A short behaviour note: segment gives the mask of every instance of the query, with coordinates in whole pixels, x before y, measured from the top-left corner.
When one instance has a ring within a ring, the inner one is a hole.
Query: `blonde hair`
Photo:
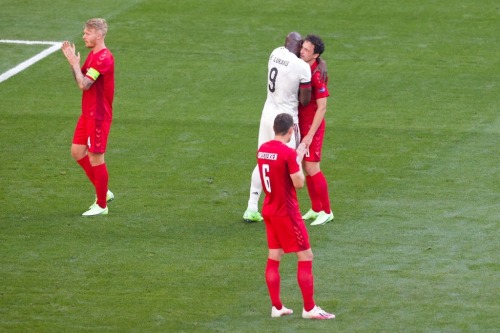
[[[84,28],[90,29],[94,29],[97,31],[101,32],[102,36],[105,37],[108,29],[108,26],[106,20],[102,18],[93,18],[88,20],[85,24]]]

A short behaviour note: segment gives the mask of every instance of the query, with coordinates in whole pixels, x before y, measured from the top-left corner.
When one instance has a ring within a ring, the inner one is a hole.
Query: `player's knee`
[[[100,154],[92,153],[89,152],[88,154],[89,156],[90,162],[92,166],[96,166],[105,163],[104,156],[104,154]]]
[[[306,163],[304,167],[304,169],[307,175],[312,176],[313,176],[319,172],[320,171],[319,164],[315,163]]]
[[[80,149],[78,149],[74,147],[72,147],[71,150],[71,154],[72,158],[76,161],[78,161],[84,157],[86,156],[85,152]]]
[[[297,253],[298,259],[300,261],[312,261],[314,257],[313,253],[311,249],[307,249],[309,250],[302,251]]]

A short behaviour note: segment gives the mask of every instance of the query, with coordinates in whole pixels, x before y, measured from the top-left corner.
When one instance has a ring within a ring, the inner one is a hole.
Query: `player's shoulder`
[[[279,149],[283,154],[287,155],[294,154],[296,153],[295,149],[294,149],[283,143],[281,143],[280,147],[279,145]]]
[[[319,70],[315,70],[312,74],[311,77],[312,82],[316,83],[320,83],[322,82],[321,77],[321,72]]]
[[[288,51],[290,55],[289,59],[290,59],[291,64],[296,68],[300,68],[301,70],[306,71],[306,70],[310,72],[310,67],[308,63],[307,63],[299,57],[298,57],[294,54],[293,53]]]
[[[113,59],[113,54],[110,49],[106,48],[104,48],[98,52],[99,58],[104,59],[104,58],[109,59]]]
[[[270,57],[272,57],[278,55],[283,56],[281,55],[286,54],[285,51],[289,52],[288,51],[284,46],[283,46],[282,46],[275,48],[271,53]]]

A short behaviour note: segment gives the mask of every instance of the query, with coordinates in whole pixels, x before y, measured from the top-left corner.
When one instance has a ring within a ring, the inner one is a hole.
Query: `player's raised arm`
[[[62,51],[71,67],[75,80],[77,84],[82,91],[88,90],[93,83],[93,81],[82,74],[80,67],[80,52],[76,53],[75,45],[67,41],[64,41],[61,47]]]

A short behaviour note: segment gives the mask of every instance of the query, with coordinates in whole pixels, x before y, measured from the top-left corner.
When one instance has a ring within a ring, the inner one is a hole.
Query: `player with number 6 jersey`
[[[333,319],[336,315],[326,312],[316,305],[314,299],[314,279],[312,269],[313,253],[309,241],[309,237],[303,220],[300,213],[296,190],[304,186],[305,178],[300,165],[306,151],[306,145],[302,142],[296,150],[287,146],[293,135],[293,117],[286,113],[281,113],[275,117],[273,128],[275,133],[273,140],[263,143],[258,150],[257,155],[258,167],[262,184],[266,195],[262,210],[265,224],[268,248],[268,257],[265,272],[266,281],[272,306],[271,311],[271,317],[279,317],[292,314],[293,310],[287,308],[281,303],[280,288],[281,281],[279,268],[282,257],[286,253],[295,253],[297,257],[297,279],[303,298],[303,306],[302,317],[306,319]]]

